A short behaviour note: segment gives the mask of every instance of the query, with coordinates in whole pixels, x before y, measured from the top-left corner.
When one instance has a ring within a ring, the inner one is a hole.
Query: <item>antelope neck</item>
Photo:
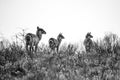
[[[42,37],[42,34],[36,34],[36,36],[37,36],[40,41]]]
[[[58,37],[57,39],[59,43],[60,44],[62,40],[62,39]]]

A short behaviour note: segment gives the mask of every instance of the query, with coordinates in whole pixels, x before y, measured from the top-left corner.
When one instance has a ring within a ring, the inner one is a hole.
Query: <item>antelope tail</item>
[[[54,39],[52,38],[50,38],[49,41],[49,47],[52,47],[50,48],[55,47]]]
[[[31,37],[30,35],[26,35],[25,39],[28,43],[30,41]]]

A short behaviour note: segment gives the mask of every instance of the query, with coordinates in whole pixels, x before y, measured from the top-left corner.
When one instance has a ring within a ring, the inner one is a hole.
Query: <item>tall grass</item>
[[[10,46],[0,51],[0,80],[87,80],[85,79],[92,80],[119,80],[120,78],[120,69],[119,71],[120,63],[120,45],[119,41],[120,41],[119,37],[115,34],[109,33],[110,34],[106,34],[104,38],[100,40],[94,41],[94,44],[93,49],[90,53],[86,53],[86,51],[82,50],[84,51],[79,50],[80,48],[75,44],[65,44],[61,46],[58,53],[55,52],[50,50],[48,46],[44,44],[41,44],[41,46],[39,46],[38,51],[35,53],[31,53],[32,55],[32,60],[31,57],[30,58],[29,53],[25,51],[24,47],[14,42],[9,45]]]

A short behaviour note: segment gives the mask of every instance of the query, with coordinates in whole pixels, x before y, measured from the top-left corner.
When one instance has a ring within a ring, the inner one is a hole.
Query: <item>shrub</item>
[[[37,53],[30,53],[34,55],[32,57],[32,59],[24,54],[28,54],[23,47],[15,43],[12,43],[9,48],[5,48],[4,50],[0,51],[0,76],[1,80],[44,80],[84,80],[88,78],[90,79],[88,80],[95,80],[99,77],[101,78],[100,80],[107,78],[107,76],[111,75],[114,76],[108,79],[110,79],[119,78],[120,74],[120,69],[119,71],[120,63],[120,48],[119,39],[117,36],[117,35],[111,33],[106,35],[105,36],[104,38],[100,40],[94,41],[94,45],[93,50],[90,54],[88,54],[84,51],[80,51],[77,45],[73,44],[63,44],[60,48],[59,52],[54,55],[52,55],[52,52],[47,45],[43,44],[39,47]],[[24,68],[26,75],[22,75],[22,77],[16,77],[11,75],[11,72],[17,69],[18,68],[18,64],[23,70]],[[109,75],[106,73],[110,72],[110,74]],[[33,57],[35,54],[37,56]]]

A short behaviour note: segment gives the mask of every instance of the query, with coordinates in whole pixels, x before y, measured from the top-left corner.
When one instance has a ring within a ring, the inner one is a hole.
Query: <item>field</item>
[[[61,45],[58,53],[51,51],[47,45],[41,44],[40,45],[37,52],[26,52],[25,48],[22,46],[17,44],[16,42],[10,43],[9,47],[5,48],[0,51],[0,80],[120,80],[120,41],[119,37],[115,34],[111,33],[112,34],[106,34],[103,39],[95,41],[94,40],[94,45],[91,51],[91,52],[88,53],[84,50],[78,50],[81,49],[74,44],[66,44]]]

